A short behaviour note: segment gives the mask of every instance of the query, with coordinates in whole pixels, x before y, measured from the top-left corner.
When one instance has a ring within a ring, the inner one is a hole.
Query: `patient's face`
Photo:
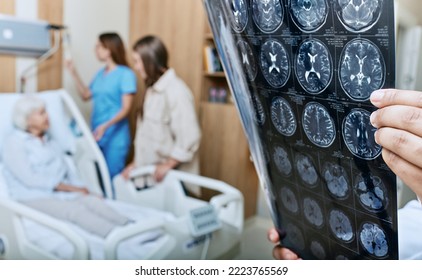
[[[143,80],[146,80],[147,78],[147,74],[145,70],[144,64],[139,53],[133,51],[132,56],[134,64],[133,66],[134,68],[139,74]]]
[[[48,115],[45,108],[43,107],[41,108],[36,110],[31,113],[28,117],[28,122],[27,120],[28,126],[28,131],[37,131],[43,133],[44,133],[48,130],[49,126],[49,120]]]

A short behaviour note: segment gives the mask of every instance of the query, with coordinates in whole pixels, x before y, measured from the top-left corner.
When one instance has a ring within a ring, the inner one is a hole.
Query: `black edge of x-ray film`
[[[304,259],[398,259],[397,206],[396,177],[382,159],[380,146],[375,143],[374,136],[375,129],[369,122],[370,114],[376,109],[369,101],[370,94],[376,89],[395,87],[395,74],[394,1],[381,0],[365,1],[339,0],[203,0],[215,41],[229,84],[270,209],[273,221],[282,238],[281,244],[295,251]]]

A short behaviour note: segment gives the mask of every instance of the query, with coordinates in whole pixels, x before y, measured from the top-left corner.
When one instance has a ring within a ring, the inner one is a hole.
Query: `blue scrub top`
[[[105,67],[100,69],[91,83],[90,88],[92,94],[93,106],[93,110],[91,118],[91,126],[94,132],[97,127],[113,118],[122,108],[122,97],[126,94],[136,94],[137,88],[136,75],[129,67],[118,65],[113,70],[107,73]],[[123,148],[122,146],[130,145],[130,134],[129,123],[127,118],[107,129],[105,134],[102,139],[98,142],[99,146],[103,148],[111,144],[111,142]]]

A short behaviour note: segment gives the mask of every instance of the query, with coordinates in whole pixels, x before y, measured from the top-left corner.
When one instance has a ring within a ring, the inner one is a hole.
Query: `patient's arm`
[[[57,191],[70,192],[79,192],[83,194],[89,194],[89,193],[88,189],[83,187],[83,188],[70,185],[61,183],[53,190]]]
[[[25,142],[21,138],[15,137],[11,136],[5,141],[3,149],[3,162],[5,167],[15,178],[26,186],[30,188],[36,188],[48,190],[53,191],[56,186],[61,182],[65,174],[66,170],[62,170],[61,172],[57,172],[50,174],[45,174],[37,171],[32,168],[29,162],[27,154],[25,150]]]

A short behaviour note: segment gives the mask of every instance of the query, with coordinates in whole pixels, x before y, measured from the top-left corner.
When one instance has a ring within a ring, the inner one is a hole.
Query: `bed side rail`
[[[129,238],[147,231],[161,229],[162,229],[165,234],[165,226],[163,221],[141,221],[136,223],[119,228],[114,229],[107,237],[105,241],[105,258],[109,260],[116,260],[118,256],[117,255],[117,249],[119,244],[123,241]],[[171,252],[174,248],[176,244],[174,238],[169,238],[166,243],[150,251],[146,257],[146,259],[159,259],[163,258]]]
[[[66,223],[49,216],[26,206],[10,200],[0,199],[0,211],[2,211],[2,215],[7,215],[7,219],[13,228],[14,229],[10,229],[15,236],[12,238],[17,238],[16,243],[20,248],[22,256],[31,258],[31,251],[23,244],[26,244],[24,232],[22,230],[14,221],[20,218],[27,218],[57,231],[70,241],[73,245],[75,249],[73,259],[89,259],[89,251],[86,242],[69,227]]]
[[[244,212],[244,201],[242,193],[239,190],[228,184],[219,180],[214,179],[177,170],[170,170],[166,176],[166,179],[172,179],[191,184],[200,186],[204,188],[220,192],[222,193],[211,198],[210,202],[214,207],[222,220],[236,227],[237,230],[241,231],[243,230]],[[148,176],[154,173],[155,166],[148,166],[146,167],[138,168],[132,171],[130,175],[131,179]]]

